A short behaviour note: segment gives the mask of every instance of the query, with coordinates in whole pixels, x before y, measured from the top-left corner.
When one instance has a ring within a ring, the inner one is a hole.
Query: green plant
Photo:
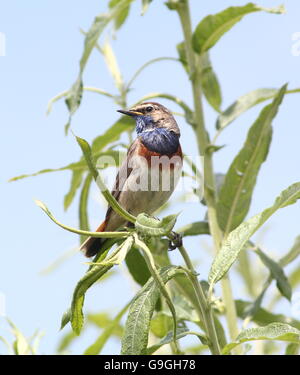
[[[294,203],[300,198],[300,183],[295,183],[282,192],[272,206],[251,218],[246,220],[260,167],[267,157],[272,135],[272,123],[286,94],[299,92],[300,89],[287,90],[287,84],[278,89],[259,89],[243,96],[225,110],[221,110],[222,99],[221,90],[209,57],[209,52],[222,36],[246,15],[261,11],[278,14],[285,12],[282,7],[267,9],[250,3],[243,6],[231,7],[217,14],[206,17],[192,30],[188,0],[168,0],[166,6],[178,16],[182,27],[183,41],[177,45],[178,58],[168,57],[155,58],[142,66],[127,83],[123,79],[111,46],[107,41],[101,47],[98,43],[100,35],[110,23],[118,30],[126,20],[132,0],[111,0],[109,4],[109,12],[96,17],[88,32],[82,32],[85,36],[84,49],[81,57],[78,77],[70,89],[58,95],[49,102],[48,113],[57,100],[64,98],[69,111],[69,119],[65,129],[68,134],[72,118],[80,105],[83,92],[90,91],[110,98],[121,107],[126,108],[132,84],[141,72],[151,64],[164,60],[180,62],[187,73],[193,96],[193,106],[189,106],[182,99],[167,93],[153,93],[141,98],[139,102],[154,98],[164,98],[180,107],[187,124],[191,126],[197,139],[199,154],[203,157],[204,185],[202,203],[207,206],[208,222],[200,220],[176,231],[184,237],[208,234],[212,235],[214,246],[214,257],[207,282],[199,282],[195,267],[184,247],[179,245],[178,249],[184,261],[184,266],[172,265],[167,252],[168,240],[176,241],[173,230],[178,215],[170,215],[161,220],[148,217],[142,213],[136,218],[120,207],[106,188],[96,167],[96,160],[102,156],[110,156],[117,164],[119,154],[114,148],[121,147],[120,136],[127,131],[129,143],[132,138],[133,124],[130,119],[122,117],[103,134],[95,138],[90,146],[85,140],[75,137],[83,153],[81,160],[57,169],[46,169],[35,174],[66,170],[72,171],[71,187],[64,200],[66,210],[70,205],[76,193],[80,189],[79,219],[80,229],[71,228],[58,222],[42,202],[37,203],[54,222],[65,229],[80,235],[81,241],[88,235],[110,238],[105,249],[96,258],[75,288],[70,310],[62,318],[62,328],[70,322],[74,333],[80,334],[84,321],[83,307],[85,294],[90,287],[116,265],[125,260],[132,277],[142,287],[134,299],[127,304],[115,318],[110,320],[96,342],[86,350],[87,354],[98,354],[107,340],[119,326],[121,317],[129,310],[122,336],[122,354],[151,354],[164,345],[169,345],[173,353],[185,352],[179,345],[179,339],[188,335],[194,335],[200,340],[199,353],[206,347],[213,354],[243,353],[243,343],[256,340],[288,342],[287,353],[296,352],[299,345],[300,322],[277,315],[260,307],[271,281],[275,279],[280,296],[291,300],[291,283],[299,282],[299,272],[295,271],[289,282],[283,268],[296,259],[300,251],[299,240],[283,258],[276,262],[250,241],[251,237],[278,209]],[[249,131],[243,146],[229,167],[219,187],[213,165],[214,154],[222,148],[216,143],[221,133],[245,111],[264,101],[271,101],[262,110]],[[90,232],[87,208],[89,193],[93,177],[107,201],[119,214],[134,224],[134,229],[100,233]],[[101,53],[111,72],[118,94],[113,94],[98,88],[84,86],[82,76],[93,48]],[[234,300],[228,273],[235,261],[239,266],[244,282],[254,301]],[[249,255],[251,251],[259,257],[269,273],[262,289],[257,296],[258,283],[251,269]],[[203,96],[217,113],[215,135],[208,134],[205,124],[202,104]],[[214,285],[220,281],[222,290],[222,304],[214,297]],[[149,331],[157,338],[156,343],[148,347]],[[191,164],[192,178],[196,178],[198,166]],[[144,14],[151,2],[143,0],[143,10]],[[252,328],[245,328],[251,321],[258,326]],[[225,315],[226,324],[221,324],[220,315]],[[191,322],[196,324],[196,331],[189,328]],[[239,326],[239,319],[243,319],[243,330]],[[268,350],[266,343],[262,348],[264,353]],[[116,248],[109,254],[109,250],[117,243]],[[229,333],[229,343],[225,333],[227,329]]]

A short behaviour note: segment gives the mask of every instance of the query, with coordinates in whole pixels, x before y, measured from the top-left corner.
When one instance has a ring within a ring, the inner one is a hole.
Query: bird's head
[[[180,137],[180,131],[175,119],[172,114],[167,108],[162,105],[158,103],[152,102],[145,102],[134,106],[128,110],[119,110],[120,113],[131,116],[136,120],[136,129],[138,136],[142,133],[154,130],[158,128],[164,128],[175,133]]]

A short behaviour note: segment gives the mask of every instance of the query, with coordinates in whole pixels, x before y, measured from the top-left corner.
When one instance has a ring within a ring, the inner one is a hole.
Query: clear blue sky
[[[105,11],[108,1],[22,1],[12,0],[2,4],[0,15],[0,31],[6,34],[6,57],[0,57],[1,106],[0,115],[1,132],[0,145],[2,164],[0,185],[1,193],[1,234],[0,291],[6,295],[6,313],[28,337],[38,327],[46,332],[41,347],[43,353],[52,354],[61,335],[58,331],[61,315],[69,305],[73,288],[86,269],[83,256],[78,254],[47,277],[38,273],[61,254],[77,245],[77,237],[55,226],[33,203],[34,197],[43,200],[61,221],[77,227],[77,198],[68,212],[64,212],[62,202],[69,185],[69,172],[54,173],[8,184],[7,180],[11,177],[49,167],[59,167],[80,158],[80,151],[72,136],[65,137],[63,129],[68,117],[66,107],[62,101],[54,105],[52,113],[46,118],[45,111],[48,100],[59,92],[69,88],[76,78],[83,42],[79,28],[88,29],[95,15]],[[292,33],[299,32],[300,3],[295,1],[262,1],[258,4],[268,7],[285,4],[288,13],[284,15],[258,13],[248,16],[230,31],[212,50],[211,58],[222,87],[225,108],[239,96],[257,88],[277,88],[288,81],[290,88],[300,87],[300,58],[292,55]],[[148,60],[160,56],[177,56],[175,45],[183,39],[176,13],[168,11],[162,1],[154,0],[145,16],[140,18],[141,1],[135,1],[128,20],[112,44],[125,79],[129,79],[138,67]],[[285,98],[279,114],[274,122],[274,136],[268,159],[261,169],[250,214],[257,213],[270,204],[280,191],[292,183],[300,180],[299,159],[299,95],[290,95]],[[192,105],[190,87],[183,70],[178,63],[162,62],[152,66],[139,77],[129,98],[131,103],[151,92],[168,92],[183,98]],[[90,140],[110,126],[118,118],[115,103],[94,94],[87,93],[73,121],[73,129],[79,135]],[[135,290],[124,270],[118,270],[115,277],[87,292],[85,311],[106,310],[116,314]],[[284,209],[268,223],[269,230],[264,239],[265,248],[271,255],[280,256],[290,247],[299,231],[299,204]],[[215,171],[225,172],[232,159],[244,141],[247,130],[258,113],[258,106],[230,126],[218,142],[228,145],[215,158]],[[94,50],[84,74],[84,84],[114,91],[112,81],[98,52]],[[204,15],[217,12],[228,6],[246,4],[246,1],[229,2],[224,0],[209,2],[191,0],[194,27]],[[181,206],[182,212],[178,225],[202,218],[205,212],[203,207],[187,203]],[[182,131],[182,143],[185,150],[196,153],[195,140],[189,126],[178,118]],[[91,224],[97,226],[104,214],[104,207],[97,202],[97,190],[93,189]],[[74,353],[81,353],[97,334],[91,329],[74,348]],[[205,105],[207,127],[213,133],[216,113]],[[187,240],[186,245],[200,262],[209,262],[195,255],[202,251],[196,241]],[[104,353],[119,352],[115,341],[105,347]],[[9,337],[4,319],[0,318],[0,334]],[[171,103],[160,101],[174,110],[179,110]],[[203,268],[202,277],[207,277],[207,269]],[[236,294],[241,298],[240,290],[237,285]]]

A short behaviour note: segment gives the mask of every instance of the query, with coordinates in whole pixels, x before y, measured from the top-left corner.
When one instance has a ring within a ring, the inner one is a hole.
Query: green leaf
[[[101,49],[102,53],[107,66],[114,80],[115,84],[117,88],[120,92],[123,92],[124,83],[123,80],[115,55],[111,46],[107,40]]]
[[[230,7],[214,15],[209,15],[202,20],[198,25],[193,35],[193,47],[196,53],[202,54],[207,51],[217,43],[219,39],[237,23],[246,15],[254,12],[261,11],[266,11],[266,12],[279,14],[285,11],[283,5],[276,8],[264,8],[256,5],[252,3],[249,3],[244,6]]]
[[[218,116],[216,123],[216,128],[220,130],[224,129],[226,127],[242,114],[256,105],[262,102],[267,100],[272,99],[278,94],[279,89],[271,89],[266,88],[262,89],[258,89],[250,92],[240,97],[231,105],[223,112]],[[291,90],[287,90],[285,94],[299,93],[300,89],[293,89]]]
[[[300,254],[300,236],[297,236],[295,240],[294,244],[288,253],[279,260],[279,264],[282,266],[285,266],[289,264],[295,260]]]
[[[67,95],[66,99],[66,103],[70,113],[70,116],[72,116],[78,108],[81,102],[82,93],[83,89],[82,76],[88,60],[92,51],[96,44],[101,34],[110,21],[115,19],[122,14],[122,13],[128,6],[132,0],[120,0],[111,10],[108,14],[101,14],[96,16],[89,30],[85,35],[84,46],[79,65],[80,67],[78,76],[75,82],[72,86]]]
[[[294,327],[300,330],[300,322],[297,320],[286,316],[282,314],[274,314],[265,309],[260,307],[255,313],[252,317],[252,320],[257,324],[261,326],[276,322],[289,324]],[[235,302],[238,318],[244,319],[247,317],[249,308],[253,304],[250,302],[240,300],[236,300]]]
[[[16,326],[13,322],[8,319],[7,320],[10,326],[15,337],[15,341],[13,343],[14,354],[19,355],[25,355],[32,354],[32,350],[28,341],[22,333]]]
[[[278,111],[280,105],[287,87],[285,84],[274,99],[272,103],[264,108],[261,112],[258,118],[251,127],[248,133],[247,138],[243,147],[233,161],[226,175],[225,180],[220,190],[217,208],[218,220],[221,228],[227,234],[241,223],[247,214],[250,206],[253,191],[255,186],[256,180],[258,174],[262,163],[266,160],[272,135],[272,129],[271,124]]]
[[[85,294],[87,290],[107,272],[114,266],[112,265],[95,265],[90,269],[86,273],[79,281],[74,291],[71,306],[71,314],[70,319],[73,331],[78,335],[79,335],[83,326],[84,316],[82,310],[83,307]],[[105,258],[107,252],[100,257],[100,261]]]
[[[161,237],[169,234],[173,228],[176,222],[177,218],[179,214],[170,215],[166,217],[161,220],[151,217],[144,213],[142,213],[137,216],[135,227],[136,226],[137,231],[145,235],[153,237]]]
[[[51,168],[44,169],[34,173],[30,174],[25,174],[11,178],[9,181],[10,182],[16,181],[24,178],[33,177],[37,176],[41,174],[49,173],[67,170],[80,170],[85,171],[86,169],[86,164],[83,162],[79,163],[72,163],[60,168],[50,169]]]
[[[95,138],[93,142],[92,143],[91,147],[93,155],[98,154],[96,153],[102,150],[103,150],[103,148],[112,143],[119,140],[121,135],[125,132],[133,129],[134,127],[134,121],[128,116],[122,116],[108,129],[101,135]]]
[[[65,127],[65,132],[67,135],[68,131],[69,127],[70,127],[71,117],[76,111],[80,105],[82,97],[83,88],[83,84],[82,80],[81,75],[80,75],[75,82],[71,87],[66,96],[65,101],[66,104],[68,108],[70,115],[68,122]]]
[[[60,339],[57,349],[57,353],[62,353],[66,351],[77,337],[77,336],[72,330],[68,332]]]
[[[125,331],[122,340],[122,354],[133,355],[145,354],[148,342],[148,335],[150,327],[150,322],[158,299],[160,295],[160,290],[157,286],[156,280],[151,277],[148,281],[135,297],[131,305],[125,327]],[[169,266],[160,269],[159,274],[163,282],[165,283],[175,276],[185,272],[179,267]]]
[[[130,5],[127,5],[123,10],[123,11],[116,15],[114,19],[114,25],[116,30],[117,30],[123,25],[127,18],[129,14],[130,9]],[[114,8],[121,0],[111,0],[109,3],[109,8]],[[129,1],[128,0],[128,4],[131,4],[129,3],[133,0]]]
[[[200,222],[196,222],[188,224],[176,230],[176,232],[182,234],[182,236],[186,237],[187,236],[193,236],[205,234],[210,234],[209,227],[209,225],[207,221],[198,221]]]
[[[236,229],[232,231],[224,241],[220,250],[214,260],[209,275],[209,282],[211,286],[221,279],[227,272],[238,256],[240,251],[244,248],[247,242],[256,231],[279,209],[294,203],[300,198],[300,181],[290,186],[277,197],[273,205],[239,225]]]
[[[278,93],[279,90],[275,89],[259,89],[250,92],[240,97],[223,112],[219,116],[217,119],[216,126],[217,129],[223,129],[226,127],[238,117],[245,112],[254,106],[266,100],[274,98]]]
[[[162,312],[158,312],[152,319],[150,323],[150,328],[152,333],[156,336],[160,338],[162,338],[167,335],[167,333],[172,329],[173,321],[172,323],[172,318],[168,315]]]
[[[117,231],[111,232],[92,232],[81,230],[67,226],[59,222],[52,214],[44,203],[38,200],[35,200],[35,202],[47,215],[53,222],[62,228],[71,232],[76,233],[82,235],[94,237],[99,238],[125,238],[130,234],[127,232],[115,232]]]
[[[222,101],[222,95],[221,90],[217,76],[214,71],[211,63],[210,58],[208,53],[204,53],[203,55],[199,57],[197,62],[199,66],[200,76],[202,89],[206,99],[211,106],[218,112],[220,112],[220,108]],[[177,45],[177,50],[179,57],[179,59],[187,73],[189,74],[189,69],[187,61],[184,42],[182,42]]]
[[[287,278],[281,266],[273,260],[267,256],[264,252],[257,248],[256,247],[255,252],[260,258],[264,265],[268,268],[270,272],[272,277],[276,280],[277,287],[281,294],[285,297],[290,301],[291,300],[292,290]]]
[[[143,15],[147,12],[149,5],[152,1],[153,0],[142,0],[142,15]]]
[[[199,323],[199,317],[196,311],[189,301],[182,295],[180,294],[175,294],[173,299],[173,303],[175,307],[177,320],[180,321],[187,321],[197,323]],[[165,315],[171,316],[169,310],[165,309],[163,311]],[[176,279],[180,279],[179,277]]]
[[[94,343],[87,348],[84,353],[86,355],[96,355],[100,354],[103,348],[107,341],[112,335],[119,326],[120,325],[120,321],[123,316],[127,310],[129,306],[129,304],[127,304],[117,315],[109,324],[107,324],[104,330]]]
[[[48,173],[70,170],[75,172],[79,171],[83,174],[87,170],[87,166],[85,161],[83,157],[79,162],[71,163],[65,166],[60,168],[49,169],[44,169],[34,173],[30,174],[26,174],[11,178],[9,181],[10,182],[16,181],[25,178],[39,176],[37,175]],[[96,151],[93,155],[94,158],[107,157],[105,160],[109,161],[110,156],[115,161],[112,163],[107,163],[107,167],[110,166],[118,166],[119,164],[119,154],[117,151],[111,150],[103,151],[97,152]]]
[[[90,229],[88,217],[87,207],[88,205],[88,198],[91,185],[92,181],[92,175],[88,174],[83,185],[80,196],[79,207],[79,225],[81,230],[85,230],[89,231]],[[88,237],[84,236],[81,236],[81,243],[85,242],[83,241]]]
[[[169,0],[164,4],[169,8],[167,9],[173,10],[177,10],[188,0]]]
[[[146,354],[149,355],[153,354],[155,352],[164,345],[169,344],[174,340],[173,335],[173,331],[170,331],[165,337],[156,344],[151,346],[152,347],[147,348]],[[194,332],[190,332],[187,328],[183,327],[185,328],[179,328],[177,329],[177,333],[176,340],[178,340],[188,335],[194,335],[200,339],[202,343],[206,343],[203,345],[206,345],[207,341],[206,337],[202,335],[198,334]]]
[[[64,209],[67,210],[71,204],[75,196],[77,191],[80,187],[82,182],[83,176],[82,170],[74,170],[76,171],[72,171],[72,177],[70,187],[68,193],[65,195],[64,200]]]
[[[300,335],[300,331],[293,327],[287,324],[277,323],[273,323],[264,327],[260,327],[247,329],[241,332],[238,336],[235,342],[230,343],[223,348],[222,354],[227,354],[235,347],[245,342],[257,340],[269,340],[286,341],[300,344],[299,343]]]
[[[140,248],[142,251],[149,270],[152,276],[155,281],[158,288],[163,297],[164,297],[172,315],[173,321],[173,327],[174,335],[173,333],[175,351],[179,353],[179,349],[176,340],[176,334],[177,324],[176,311],[172,301],[169,293],[165,286],[165,283],[161,277],[157,268],[155,262],[153,255],[150,249],[146,244],[146,243],[142,241],[136,233],[133,234],[136,246]]]
[[[208,53],[205,53],[199,57],[199,63],[201,68],[200,72],[201,82],[202,89],[205,97],[209,104],[218,112],[220,112],[220,108],[222,103],[222,95],[220,85],[217,76],[214,71]]]
[[[96,264],[100,264],[104,266],[111,265],[119,265],[123,262],[126,257],[127,253],[129,252],[133,245],[134,241],[132,236],[128,236],[125,241],[123,241],[121,245],[117,247],[117,249],[106,259],[97,262]]]
[[[129,271],[131,275],[136,282],[142,286],[146,283],[151,276],[151,275],[148,268],[143,256],[141,254],[138,248],[133,247],[128,253],[126,259],[126,263]]]
[[[61,330],[70,322],[71,316],[71,310],[69,307],[69,309],[65,311],[62,317],[61,322],[60,330]]]

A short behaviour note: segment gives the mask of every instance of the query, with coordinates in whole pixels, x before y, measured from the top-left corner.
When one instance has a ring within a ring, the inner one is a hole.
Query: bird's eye
[[[146,108],[146,112],[151,112],[153,109],[153,107],[149,106],[147,107]]]

